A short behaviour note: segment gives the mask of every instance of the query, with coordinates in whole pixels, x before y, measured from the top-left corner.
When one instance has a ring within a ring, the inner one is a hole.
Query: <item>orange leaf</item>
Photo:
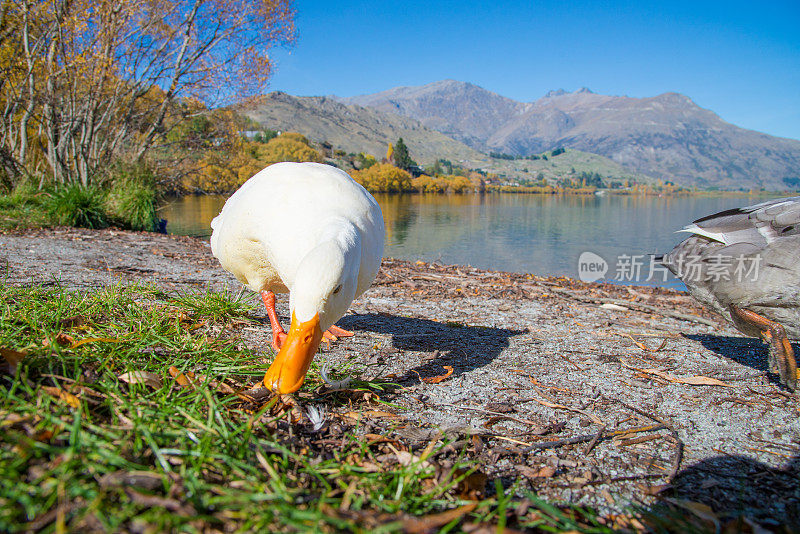
[[[411,518],[404,521],[403,526],[404,531],[411,534],[421,534],[426,532],[433,531],[439,527],[446,525],[452,521],[461,517],[475,509],[478,503],[471,503],[452,510],[425,516],[418,518]]]
[[[75,341],[73,337],[69,335],[62,332],[59,332],[54,339],[55,343],[61,346],[68,346],[72,345]],[[43,346],[46,347],[50,346],[50,339],[46,337],[43,341]]]
[[[205,375],[200,374],[196,374],[191,371],[181,372],[176,366],[172,366],[167,370],[170,374],[180,386],[189,386],[194,387],[203,383],[207,382],[210,387],[220,393],[229,394],[236,394],[236,391],[231,387],[223,382],[220,382],[212,379],[208,380]]]
[[[698,376],[694,376],[683,379],[679,379],[679,382],[690,385],[711,385],[727,387],[734,387],[733,385],[729,384],[717,379],[700,375]]]
[[[421,380],[426,383],[432,383],[430,384],[440,383],[451,375],[454,371],[453,366],[442,366],[446,370],[445,374],[437,376],[431,377],[422,378]]]
[[[170,374],[180,386],[188,386],[193,385],[195,380],[195,376],[193,372],[189,371],[182,373],[176,366],[171,366],[168,370]]]
[[[733,385],[714,378],[699,375],[686,378],[681,378],[657,369],[642,369],[623,364],[628,368],[643,373],[653,375],[673,383],[677,383],[691,385],[704,385],[711,386],[734,387]]]
[[[366,410],[368,411],[360,412],[350,411],[343,414],[343,416],[352,419],[359,420],[363,418],[394,418],[401,417],[396,414],[388,412],[383,411],[371,410]]]
[[[4,348],[0,347],[0,354],[7,364],[7,366],[9,373],[15,375],[17,365],[23,360],[26,355],[26,353],[18,351],[12,349]]]
[[[88,343],[100,342],[113,343],[119,343],[125,341],[121,339],[111,338],[85,338],[73,343],[70,348],[75,348]]]
[[[80,400],[74,395],[62,389],[55,387],[47,386],[43,386],[44,391],[52,396],[61,400],[65,402],[72,407],[77,409],[80,408]]]

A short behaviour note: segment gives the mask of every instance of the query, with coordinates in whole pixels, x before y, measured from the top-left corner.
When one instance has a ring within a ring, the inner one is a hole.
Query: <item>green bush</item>
[[[104,207],[105,195],[98,186],[84,186],[80,184],[70,184],[56,189],[51,193],[46,202],[46,207],[56,224],[78,227],[93,228],[102,228],[109,225]]]
[[[159,219],[156,212],[157,195],[155,185],[155,176],[151,170],[143,165],[127,166],[119,165],[116,170],[105,204],[109,217],[114,224],[123,228],[141,231],[154,231],[157,227]]]

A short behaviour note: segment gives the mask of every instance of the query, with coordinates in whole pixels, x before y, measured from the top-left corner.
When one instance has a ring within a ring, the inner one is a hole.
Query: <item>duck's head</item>
[[[347,311],[354,298],[358,282],[358,273],[360,261],[360,249],[357,239],[349,238],[346,233],[320,243],[302,259],[290,291],[291,325],[286,339],[264,379],[265,387],[282,394],[295,392],[301,387],[308,369],[326,330]]]

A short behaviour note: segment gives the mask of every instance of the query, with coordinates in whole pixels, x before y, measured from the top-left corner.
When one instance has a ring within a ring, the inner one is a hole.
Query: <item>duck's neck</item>
[[[361,241],[359,232],[352,223],[342,220],[334,220],[323,228],[316,245],[301,261],[291,290],[290,307],[300,321],[306,321],[319,312],[321,327],[325,330],[345,313],[355,294],[360,263]]]

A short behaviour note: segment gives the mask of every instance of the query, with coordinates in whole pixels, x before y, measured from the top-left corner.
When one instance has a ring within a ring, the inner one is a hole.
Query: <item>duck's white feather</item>
[[[314,163],[279,163],[268,167],[251,178],[228,199],[220,214],[212,222],[211,248],[223,267],[254,291],[290,292],[290,307],[300,320],[306,320],[319,312],[322,330],[326,329],[345,313],[351,302],[368,288],[378,271],[383,251],[384,227],[380,208],[372,196],[343,171],[331,166]]]

